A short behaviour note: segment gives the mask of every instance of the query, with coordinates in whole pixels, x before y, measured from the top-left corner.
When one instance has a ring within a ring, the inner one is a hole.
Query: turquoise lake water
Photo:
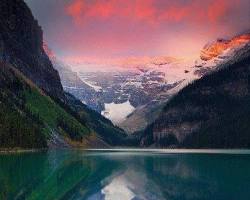
[[[231,200],[250,200],[250,156],[249,151],[226,151],[206,152],[198,151],[192,152],[150,151],[142,152],[134,151],[101,151],[60,150],[44,152],[34,153],[0,154],[0,199],[17,199],[25,199],[46,200],[63,199],[76,200],[80,199],[93,200],[164,200]]]

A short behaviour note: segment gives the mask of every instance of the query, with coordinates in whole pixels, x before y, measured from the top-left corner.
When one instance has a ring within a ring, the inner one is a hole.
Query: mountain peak
[[[234,49],[240,47],[240,46],[249,42],[250,42],[250,33],[246,33],[233,37],[233,38],[228,40],[224,39],[218,39],[214,42],[205,45],[201,52],[200,57],[202,60],[207,61],[212,59],[222,54],[225,50]]]
[[[50,95],[63,99],[64,97],[63,90],[58,73],[53,67],[50,61],[43,48],[43,32],[37,21],[32,14],[30,10],[24,1],[16,0],[1,0],[0,7],[0,45],[1,49],[0,60],[11,64],[14,66],[43,90]]]

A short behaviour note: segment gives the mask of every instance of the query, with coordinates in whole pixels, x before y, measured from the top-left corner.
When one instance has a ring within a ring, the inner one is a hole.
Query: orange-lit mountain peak
[[[250,41],[250,33],[246,34],[243,34],[239,36],[234,37],[231,41],[230,44],[230,45],[234,46],[235,45],[240,45],[246,43]]]
[[[246,34],[243,34],[235,37],[230,40],[219,39],[215,42],[211,44],[206,45],[201,52],[201,56],[200,54],[201,59],[206,61],[216,57],[223,53],[225,50],[230,49],[236,48],[243,44],[250,42],[250,33]]]

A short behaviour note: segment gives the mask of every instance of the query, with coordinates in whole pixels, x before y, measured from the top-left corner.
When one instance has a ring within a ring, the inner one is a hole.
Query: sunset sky
[[[131,57],[136,58],[158,56],[167,56],[190,57],[197,56],[201,48],[208,42],[220,37],[230,37],[242,32],[250,29],[250,0],[25,0],[30,7],[34,15],[38,20],[44,31],[44,39],[57,56],[61,59],[70,64],[81,63],[84,68],[90,63],[110,63]]]

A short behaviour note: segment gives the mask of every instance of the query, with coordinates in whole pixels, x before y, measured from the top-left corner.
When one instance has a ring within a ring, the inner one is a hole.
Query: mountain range
[[[248,42],[240,49],[227,61],[217,66],[217,70],[208,74],[200,79],[195,81],[184,88],[165,105],[157,119],[143,131],[140,141],[140,145],[145,146],[171,147],[192,148],[249,148],[250,144],[250,137],[249,133],[250,129],[250,109],[249,105],[250,95],[249,91],[250,87],[249,83],[250,73],[250,43]]]
[[[250,41],[249,34],[245,33],[226,40],[224,39],[218,39],[205,45],[200,54],[200,58],[193,60],[181,59],[166,56],[143,59],[135,59],[126,61],[123,65],[123,70],[110,71],[74,72],[68,73],[70,67],[67,67],[68,71],[63,70],[59,67],[57,67],[62,80],[63,86],[65,90],[78,98],[90,108],[95,110],[111,120],[115,124],[122,128],[129,134],[140,131],[144,129],[157,118],[161,110],[168,101],[170,99],[184,87],[196,80],[215,70],[223,63],[234,57],[235,53]],[[56,64],[53,66],[65,66],[65,64]],[[55,58],[51,57],[52,61]],[[68,77],[71,73],[71,78]]]
[[[0,93],[0,101],[1,105],[0,112],[0,143],[1,148],[15,147],[20,148],[64,147],[76,146],[85,147],[107,147],[111,145],[118,144],[125,134],[120,128],[116,127],[108,120],[96,112],[91,110],[74,97],[63,90],[58,72],[53,66],[43,47],[43,35],[42,30],[38,23],[34,18],[30,10],[23,1],[15,0],[4,0],[0,2],[0,29],[1,27],[0,39],[1,53],[0,58],[1,62]]]
[[[67,65],[56,57],[44,41],[42,29],[34,18],[28,6],[21,0],[1,0],[0,5],[0,114],[0,148],[44,148],[65,147],[106,148],[114,146],[162,147],[175,148],[246,148],[250,147],[249,123],[250,109],[249,102],[250,33],[244,33],[229,39],[219,39],[204,46],[199,57],[195,60],[189,60],[163,56],[149,58],[145,60],[135,60],[126,63],[125,69],[112,72],[85,72],[81,71],[75,72]]]

